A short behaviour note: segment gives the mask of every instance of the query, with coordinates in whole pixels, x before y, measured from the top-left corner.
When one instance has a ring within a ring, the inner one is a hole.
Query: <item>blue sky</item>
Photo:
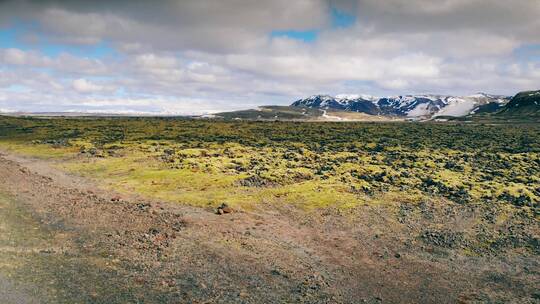
[[[195,1],[144,3],[134,7],[127,1],[93,6],[83,1],[59,2],[55,1],[25,2],[8,0],[0,3],[0,110],[110,110],[188,113],[199,113],[246,108],[266,104],[287,104],[301,97],[316,94],[343,94],[397,95],[423,93],[466,95],[480,91],[510,95],[521,90],[539,89],[540,75],[540,4],[535,1],[510,3],[502,0],[482,0],[467,4],[458,0],[447,0],[443,6],[427,0],[410,0],[405,4],[396,0],[380,1],[372,0],[338,1],[330,0],[247,2],[216,1],[208,8]],[[501,16],[499,22],[493,22],[492,16]]]
[[[519,47],[514,50],[514,54],[518,60],[525,62],[540,62],[540,44],[527,44],[529,45],[524,45]]]
[[[271,37],[275,38],[276,37],[284,37],[292,39],[298,40],[309,43],[313,42],[317,40],[318,32],[318,30],[307,30],[303,31],[289,30],[278,30],[276,31],[272,31],[271,33]]]

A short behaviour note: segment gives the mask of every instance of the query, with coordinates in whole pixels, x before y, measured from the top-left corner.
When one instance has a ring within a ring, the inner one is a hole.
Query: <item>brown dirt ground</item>
[[[468,231],[470,223],[484,211],[462,206],[428,204],[422,207],[421,216],[399,214],[400,207],[390,203],[386,206],[364,206],[348,211],[329,209],[306,212],[285,207],[261,206],[255,211],[218,215],[212,210],[152,201],[135,196],[118,198],[116,194],[105,191],[86,180],[53,169],[47,162],[0,154],[0,230],[0,289],[0,303],[540,303],[540,262],[537,253],[517,248],[498,254],[467,255],[450,243],[429,244],[418,237],[427,225],[442,225],[450,230]]]

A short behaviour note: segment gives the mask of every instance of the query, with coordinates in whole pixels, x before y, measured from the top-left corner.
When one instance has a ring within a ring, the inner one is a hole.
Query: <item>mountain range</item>
[[[443,116],[464,116],[477,113],[493,113],[501,110],[512,100],[512,96],[494,95],[482,93],[472,95],[467,96],[429,95],[409,95],[386,97],[377,97],[366,95],[338,95],[334,96],[324,95],[314,95],[307,98],[298,100],[292,103],[291,106],[296,107],[316,108],[320,109],[358,112],[375,115],[417,118],[431,118]]]
[[[540,91],[524,91],[513,96],[495,95],[482,93],[466,96],[432,95],[407,95],[387,97],[376,97],[368,95],[316,95],[294,101],[290,106],[262,106],[254,109],[217,113],[204,118],[232,119],[237,120],[284,120],[307,121],[367,121],[438,120],[507,121],[519,121],[540,122]]]

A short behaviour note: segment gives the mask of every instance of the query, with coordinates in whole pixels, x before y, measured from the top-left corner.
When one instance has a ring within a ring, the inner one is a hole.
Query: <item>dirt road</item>
[[[214,210],[197,208],[133,197],[121,197],[103,190],[86,180],[66,174],[53,168],[50,163],[3,154],[0,158],[0,297],[2,303],[428,303],[467,303],[492,302],[539,303],[540,296],[537,292],[540,280],[538,255],[517,252],[507,256],[465,256],[450,247],[428,246],[416,237],[423,222],[399,222],[389,207],[366,206],[345,215],[341,210],[326,209],[309,214],[282,206],[262,206],[254,211],[216,215]]]

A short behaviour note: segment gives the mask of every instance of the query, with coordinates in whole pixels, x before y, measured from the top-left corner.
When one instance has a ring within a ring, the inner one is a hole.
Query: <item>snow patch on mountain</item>
[[[430,115],[427,102],[423,104],[420,104],[411,110],[407,112],[407,116],[410,117],[418,117]]]
[[[448,101],[447,105],[435,114],[434,116],[464,116],[470,114],[477,104],[477,102],[474,97],[462,98],[451,97],[446,100]]]

